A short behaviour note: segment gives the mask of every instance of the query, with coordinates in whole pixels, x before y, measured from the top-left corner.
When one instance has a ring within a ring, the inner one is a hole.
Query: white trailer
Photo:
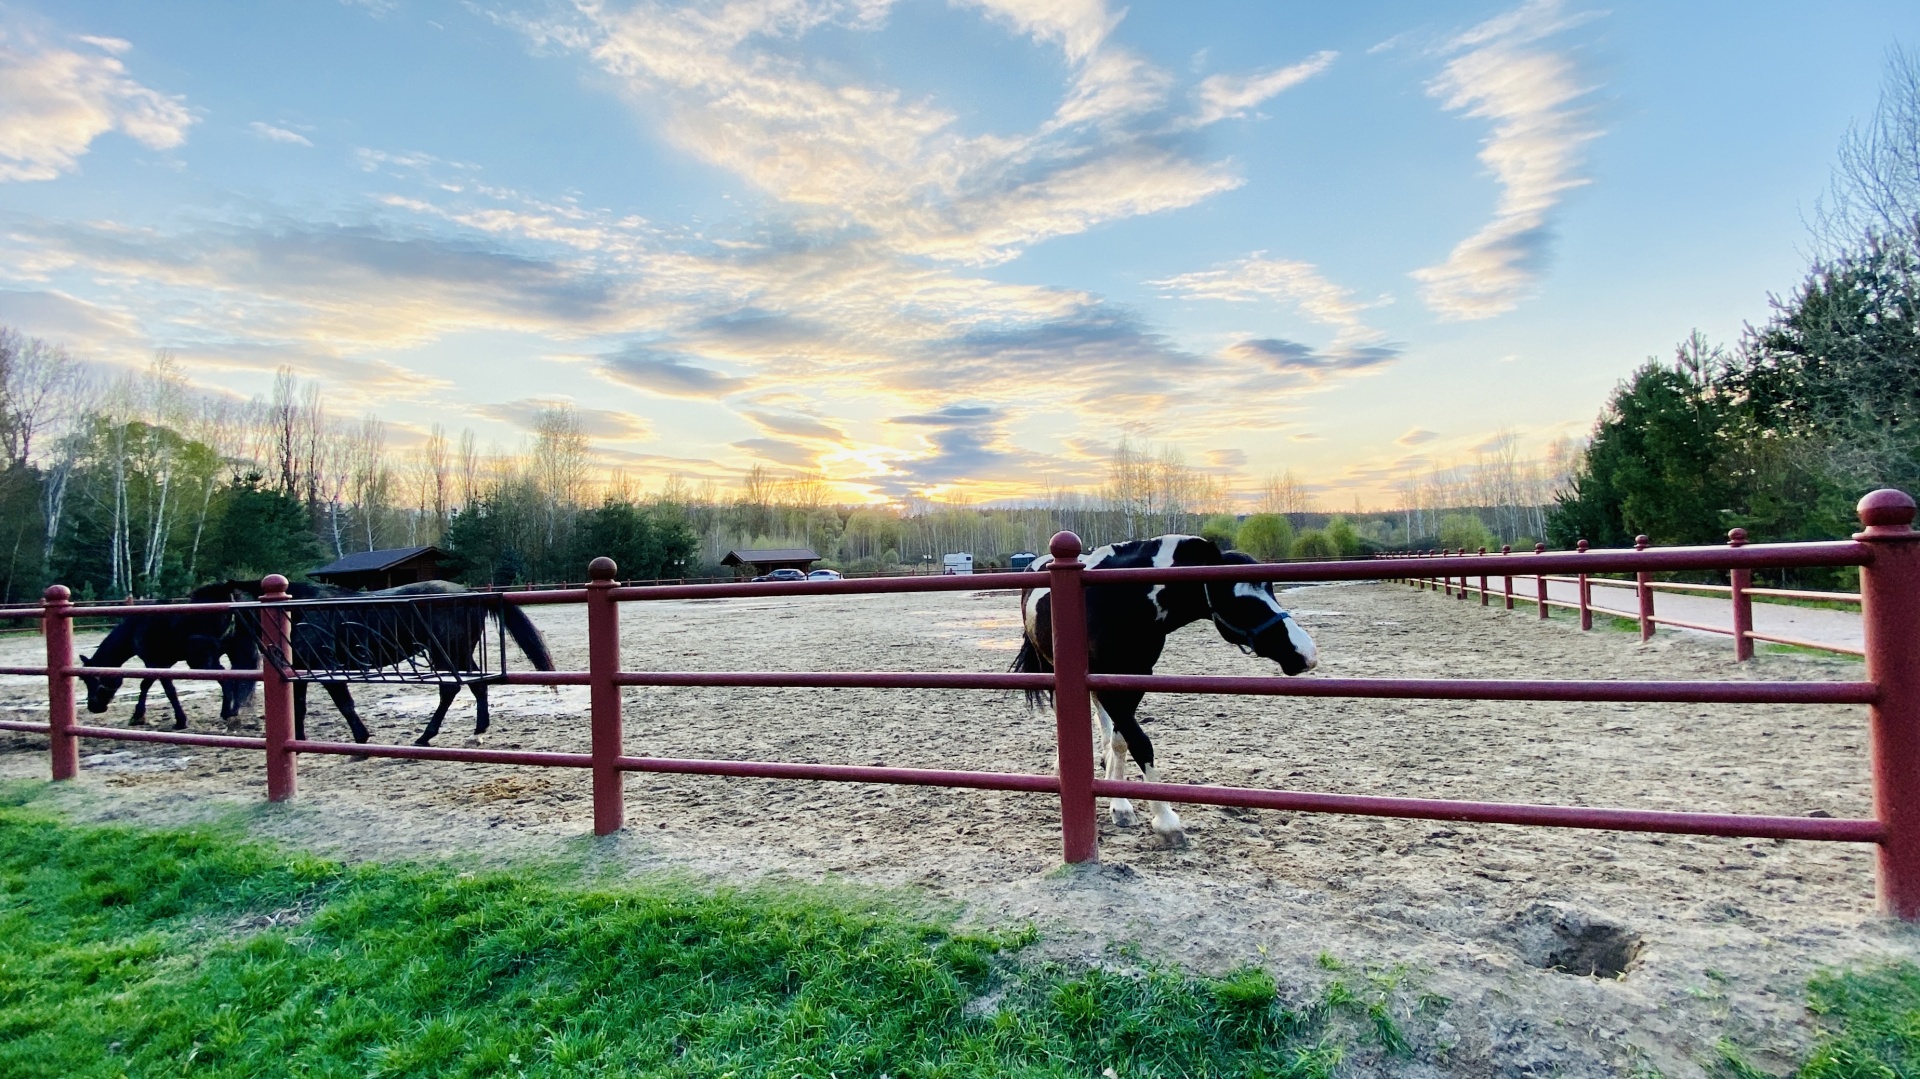
[[[972,575],[974,571],[974,562],[972,553],[949,553],[944,556],[943,563],[943,575]]]

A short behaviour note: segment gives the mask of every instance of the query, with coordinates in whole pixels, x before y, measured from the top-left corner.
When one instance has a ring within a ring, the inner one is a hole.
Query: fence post
[[[1510,571],[1503,578],[1503,589],[1505,609],[1509,611],[1514,610],[1514,600],[1513,577]],[[1512,550],[1511,545],[1502,545],[1501,552],[1502,557],[1510,555]]]
[[[76,721],[75,709],[74,680],[69,670],[74,663],[70,592],[67,586],[56,584],[48,587],[43,594],[42,629],[45,641],[49,710],[49,745],[51,761],[51,778],[56,781],[74,779],[78,770],[78,739],[70,732]]]
[[[1909,921],[1920,920],[1920,542],[1920,535],[1911,528],[1916,502],[1903,492],[1884,488],[1867,494],[1857,506],[1865,530],[1853,537],[1872,546],[1873,560],[1861,572],[1862,611],[1867,678],[1879,688],[1870,709],[1870,749],[1875,814],[1887,830],[1878,850],[1878,889],[1881,912]]]
[[[285,673],[291,659],[291,620],[288,610],[264,608],[260,612],[263,651],[261,667],[262,723],[266,748],[267,796],[271,802],[285,802],[295,795],[297,784],[296,756],[286,746],[294,737],[292,684]],[[261,580],[262,602],[281,603],[290,599],[287,578],[279,574],[270,574]]]
[[[1484,607],[1489,604],[1488,585],[1488,576],[1482,572],[1479,579],[1479,593],[1480,605]],[[1478,550],[1478,555],[1483,557],[1487,555],[1487,549],[1482,545]]]
[[[617,565],[611,558],[603,556],[593,559],[588,568],[587,616],[589,651],[592,780],[595,835],[604,836],[619,830],[624,826],[624,772],[617,762],[624,753],[621,688],[613,679],[620,669],[619,610],[610,593],[615,584]]]
[[[1064,858],[1069,864],[1098,860],[1096,807],[1091,785],[1095,768],[1090,694],[1086,684],[1089,660],[1085,600],[1082,580],[1081,541],[1072,531],[1062,531],[1053,536],[1048,547],[1054,559],[1048,566],[1054,676],[1054,699]]]
[[[1548,595],[1548,586],[1546,578],[1543,572],[1535,572],[1538,613],[1538,620],[1547,620],[1549,616]],[[1536,542],[1534,553],[1543,554],[1547,551],[1544,542]]]
[[[1445,595],[1449,597],[1454,595],[1452,574],[1450,572],[1443,575],[1444,583]],[[1444,559],[1452,556],[1452,549],[1442,548],[1440,551],[1440,557]]]
[[[1730,571],[1730,595],[1737,662],[1751,660],[1754,655],[1752,601],[1748,590],[1751,586],[1751,569],[1737,568]],[[1728,546],[1736,548],[1744,546],[1747,542],[1747,534],[1743,528],[1735,528],[1729,531]]]
[[[1654,594],[1650,586],[1651,580],[1651,572],[1641,571],[1636,573],[1636,586],[1640,637],[1643,643],[1649,640],[1654,634]],[[1635,537],[1635,551],[1645,551],[1650,543],[1649,537],[1643,534]]]
[[[1580,621],[1580,630],[1589,632],[1592,628],[1591,594],[1588,574],[1583,572],[1578,575],[1578,597]],[[1583,539],[1576,543],[1576,552],[1583,554],[1590,548],[1587,541]]]

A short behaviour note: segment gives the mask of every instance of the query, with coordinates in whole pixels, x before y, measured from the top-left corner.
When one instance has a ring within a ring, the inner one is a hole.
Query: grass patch
[[[1347,1041],[1397,1054],[1409,1051],[1385,983],[1368,979],[1301,1010],[1288,1009],[1271,975],[1252,968],[1213,980],[1154,965],[1124,972],[1019,962],[1010,955],[1033,936],[959,933],[937,919],[843,889],[710,889],[683,882],[595,883],[564,867],[476,874],[442,867],[342,865],[280,851],[216,829],[151,830],[65,824],[26,805],[32,790],[19,786],[0,798],[0,1076],[399,1076],[1090,1076],[1330,1075]]]
[[[1779,644],[1771,642],[1755,641],[1756,650],[1759,654],[1772,655],[1801,655],[1827,659],[1834,659],[1864,664],[1864,657],[1852,654],[1794,645]]]
[[[1824,1036],[1798,1074],[1801,1079],[1858,1079],[1920,1075],[1920,967],[1908,961],[1863,971],[1832,972],[1815,977],[1809,986],[1809,1009],[1820,1017]]]

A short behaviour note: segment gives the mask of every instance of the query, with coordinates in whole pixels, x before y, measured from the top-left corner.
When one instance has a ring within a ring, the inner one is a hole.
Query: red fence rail
[[[1515,609],[1515,581],[1535,581],[1538,618],[1547,619],[1550,607],[1578,611],[1582,630],[1591,630],[1595,611],[1615,617],[1627,617],[1619,611],[1595,607],[1591,599],[1594,587],[1633,589],[1638,606],[1634,616],[1643,642],[1652,637],[1658,625],[1734,637],[1738,660],[1752,660],[1756,641],[1864,657],[1864,650],[1847,645],[1760,632],[1753,628],[1753,598],[1764,597],[1860,605],[1863,594],[1752,586],[1752,565],[1729,567],[1729,585],[1655,581],[1646,569],[1636,571],[1632,581],[1595,577],[1590,571],[1564,576],[1536,571],[1498,573],[1503,583],[1501,594],[1506,610]],[[1730,597],[1732,627],[1723,627],[1657,615],[1654,594],[1664,591],[1720,594]],[[1457,576],[1420,575],[1406,578],[1409,584],[1466,599],[1475,594],[1487,606],[1494,593],[1489,588],[1491,573],[1481,570],[1476,588],[1472,571]],[[1576,601],[1548,598],[1548,582],[1576,584]],[[1393,559],[1474,556],[1464,549],[1384,556]],[[1746,530],[1737,527],[1729,531],[1729,548],[1747,546]],[[1637,536],[1635,551],[1648,550],[1648,536]],[[1576,550],[1584,554],[1590,549],[1583,540]],[[1545,544],[1536,544],[1535,554],[1545,554]],[[1500,556],[1511,555],[1511,547],[1502,546]],[[1486,547],[1477,550],[1477,557],[1489,556]]]
[[[340,743],[292,737],[292,684],[273,662],[254,672],[112,669],[110,674],[201,680],[259,679],[263,687],[263,738],[86,726],[75,723],[73,678],[94,671],[74,664],[72,618],[78,613],[63,586],[49,587],[40,613],[47,650],[45,666],[0,668],[0,674],[44,675],[48,686],[48,722],[0,721],[0,729],[46,734],[55,780],[77,775],[79,739],[127,740],[253,750],[265,756],[269,799],[295,797],[299,754],[312,753],[586,769],[592,776],[595,833],[608,834],[624,825],[624,775],[632,771],[799,780],[925,785],[1052,794],[1060,803],[1063,855],[1069,863],[1097,859],[1096,796],[1388,817],[1709,835],[1876,843],[1877,891],[1883,911],[1920,921],[1920,552],[1913,499],[1898,491],[1876,491],[1859,504],[1864,529],[1850,540],[1819,543],[1428,557],[1408,566],[1379,560],[1138,569],[1090,569],[1081,564],[1079,537],[1060,532],[1050,546],[1055,559],[1043,572],[981,579],[959,576],[633,587],[616,584],[612,560],[595,558],[585,587],[508,593],[518,604],[586,604],[590,638],[587,671],[508,673],[508,683],[590,687],[590,752],[572,753]],[[1478,802],[1123,781],[1095,778],[1090,694],[1102,690],[1389,698],[1813,704],[1863,704],[1869,707],[1873,818],[1831,819]],[[1486,603],[1489,577],[1503,576],[1505,603],[1513,604],[1512,577],[1536,577],[1545,612],[1544,582],[1553,574],[1632,573],[1712,569],[1733,571],[1806,566],[1859,566],[1865,632],[1866,680],[1826,682],[1268,678],[1118,675],[1090,669],[1083,589],[1130,582],[1408,580],[1475,590]],[[1054,674],[895,672],[700,672],[623,670],[619,653],[619,611],[623,603],[692,598],[912,593],[979,589],[1044,586],[1052,590]],[[641,757],[624,752],[620,688],[627,685],[1006,690],[1052,689],[1055,701],[1057,767],[1053,775],[780,762]],[[262,617],[267,645],[286,651],[289,615],[269,608]],[[168,607],[144,604],[86,608],[85,615],[151,613]],[[264,581],[268,604],[286,601],[284,577]]]

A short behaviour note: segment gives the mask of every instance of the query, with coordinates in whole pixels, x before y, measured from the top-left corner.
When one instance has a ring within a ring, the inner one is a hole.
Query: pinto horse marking
[[[1269,585],[1263,582],[1091,585],[1085,589],[1090,672],[1110,674],[1151,674],[1170,633],[1194,622],[1210,618],[1222,638],[1247,652],[1276,661],[1288,676],[1314,669],[1319,659],[1313,639],[1278,601]],[[1255,563],[1243,552],[1224,552],[1202,537],[1169,535],[1099,547],[1084,560],[1088,568],[1141,568]],[[1158,782],[1153,746],[1136,718],[1144,692],[1098,691],[1091,694],[1105,749],[1105,779],[1124,779],[1124,761],[1131,754],[1148,782]],[[1049,588],[1032,588],[1022,592],[1024,640],[1011,669],[1027,673],[1050,673],[1052,633]],[[1186,837],[1178,817],[1166,802],[1149,801],[1153,829],[1172,845],[1183,845]],[[1137,819],[1129,799],[1111,799],[1114,823],[1126,828]],[[1037,707],[1046,700],[1046,692],[1029,692],[1029,703]],[[1053,560],[1049,554],[1035,560],[1031,568],[1042,569]]]

